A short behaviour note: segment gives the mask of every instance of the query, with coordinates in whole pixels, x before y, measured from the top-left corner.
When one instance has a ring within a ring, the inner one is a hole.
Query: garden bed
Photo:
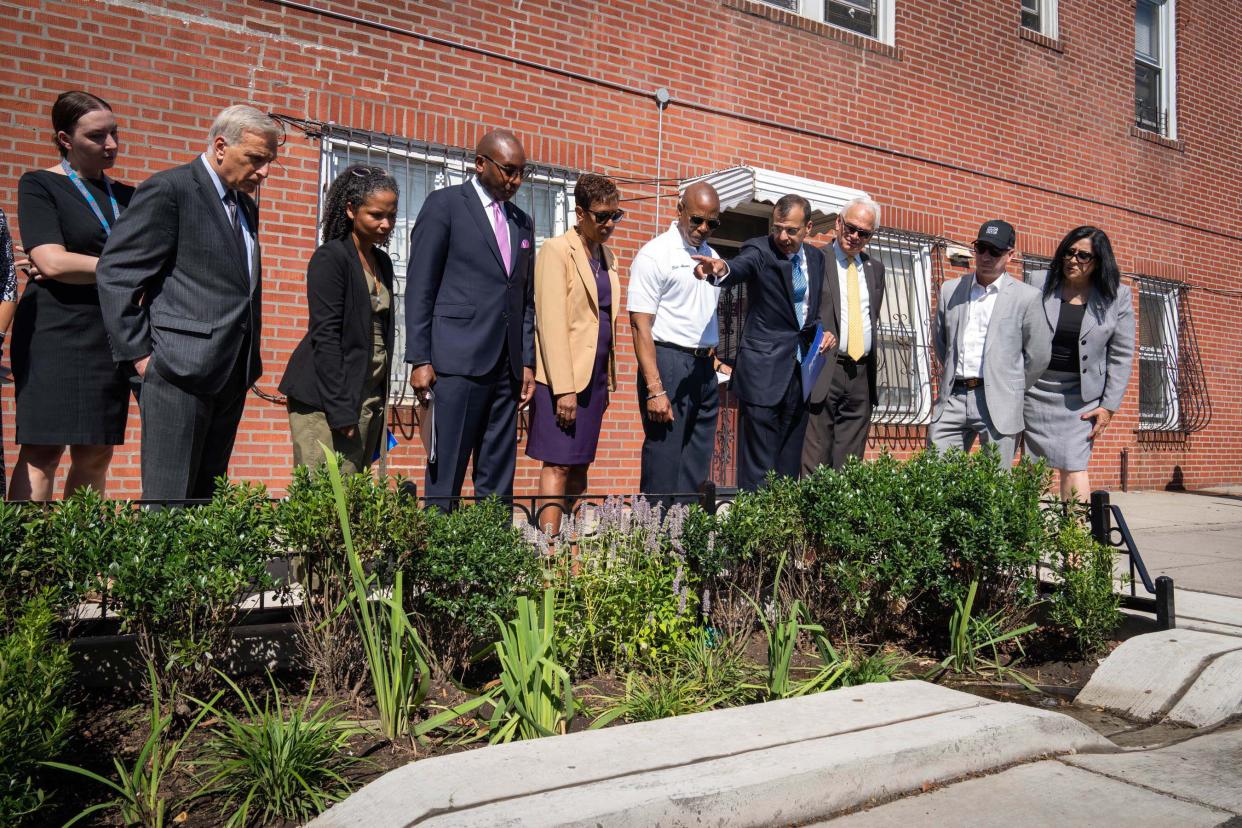
[[[486,744],[784,698],[867,682],[924,676],[980,695],[1042,706],[1063,704],[1085,681],[1119,625],[1110,551],[1093,542],[1074,508],[1040,508],[1049,478],[1041,465],[1003,471],[987,451],[974,456],[930,452],[903,463],[887,457],[744,494],[719,514],[616,497],[567,517],[557,538],[513,524],[509,509],[494,501],[443,514],[423,510],[393,482],[298,471],[285,501],[270,502],[260,487],[223,485],[209,507],[148,513],[83,493],[53,509],[0,505],[6,646],[49,676],[37,693],[21,687],[14,669],[5,668],[13,699],[0,698],[0,769],[25,798],[0,801],[0,821],[16,824],[44,791],[52,797],[26,823],[52,824],[109,798],[107,784],[37,764],[40,759],[66,760],[106,779],[119,779],[113,760],[141,772],[140,751],[158,748],[165,776],[130,786],[131,809],[165,807],[169,823],[185,808],[191,825],[222,825],[241,811],[238,797],[253,789],[256,824],[283,824],[281,814],[312,815],[346,792],[407,761]],[[140,691],[89,691],[70,682],[64,647],[15,620],[41,606],[63,615],[96,593],[106,597],[119,629],[136,646]],[[268,563],[278,549],[300,557],[294,576],[311,586],[295,615],[297,642],[285,642],[275,678],[249,674],[227,658],[240,596],[271,587]],[[287,784],[298,767],[279,744],[295,743],[319,778],[302,789]],[[91,814],[98,824],[120,824],[118,808]],[[1058,579],[1050,594],[1041,593],[1040,573],[1052,570]]]

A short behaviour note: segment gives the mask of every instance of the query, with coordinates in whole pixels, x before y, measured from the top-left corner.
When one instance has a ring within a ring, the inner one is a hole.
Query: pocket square
[[[531,245],[529,239],[523,238],[520,245],[521,249],[529,249]]]

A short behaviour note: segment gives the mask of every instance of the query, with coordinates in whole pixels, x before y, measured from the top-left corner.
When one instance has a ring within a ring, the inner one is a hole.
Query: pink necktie
[[[497,242],[500,249],[507,277],[511,269],[511,254],[509,232],[506,219],[500,201],[492,201],[494,230]]]

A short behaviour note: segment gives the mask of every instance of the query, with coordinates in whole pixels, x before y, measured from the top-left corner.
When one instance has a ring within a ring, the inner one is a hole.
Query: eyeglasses
[[[478,155],[494,165],[500,173],[508,179],[523,179],[530,173],[530,165],[524,165],[520,167],[516,167],[505,165],[501,165],[489,156],[484,154]]]
[[[1073,259],[1079,264],[1084,265],[1092,261],[1096,257],[1093,253],[1081,250],[1067,250],[1064,255],[1064,259]]]
[[[689,220],[691,227],[697,227],[706,224],[708,228],[714,231],[720,227],[721,223],[720,219],[716,218],[709,218],[698,216],[690,216]]]
[[[997,248],[992,245],[978,242],[972,245],[975,252],[980,255],[986,255],[992,257],[1000,257],[1008,251]]]
[[[857,235],[861,240],[865,241],[870,239],[874,235],[874,231],[858,227],[840,218],[839,220],[842,226],[842,234],[847,236],[850,235]]]
[[[350,169],[351,174],[357,177],[362,178],[384,175],[386,172],[383,168],[377,167],[357,166]]]
[[[598,212],[592,211],[586,211],[593,219],[597,225],[601,225],[605,224],[611,220],[614,223],[622,220],[626,214],[624,210],[620,209],[613,211],[602,211]]]

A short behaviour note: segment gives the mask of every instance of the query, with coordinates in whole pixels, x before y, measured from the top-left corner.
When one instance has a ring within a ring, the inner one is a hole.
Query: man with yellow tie
[[[836,218],[836,237],[831,246],[819,306],[819,320],[826,334],[833,333],[839,342],[825,354],[827,361],[807,399],[809,417],[801,460],[803,477],[824,463],[840,469],[848,457],[862,457],[866,446],[872,409],[877,400],[876,381],[875,335],[884,293],[884,267],[863,252],[879,225],[880,207],[869,198],[861,197],[846,203]]]

